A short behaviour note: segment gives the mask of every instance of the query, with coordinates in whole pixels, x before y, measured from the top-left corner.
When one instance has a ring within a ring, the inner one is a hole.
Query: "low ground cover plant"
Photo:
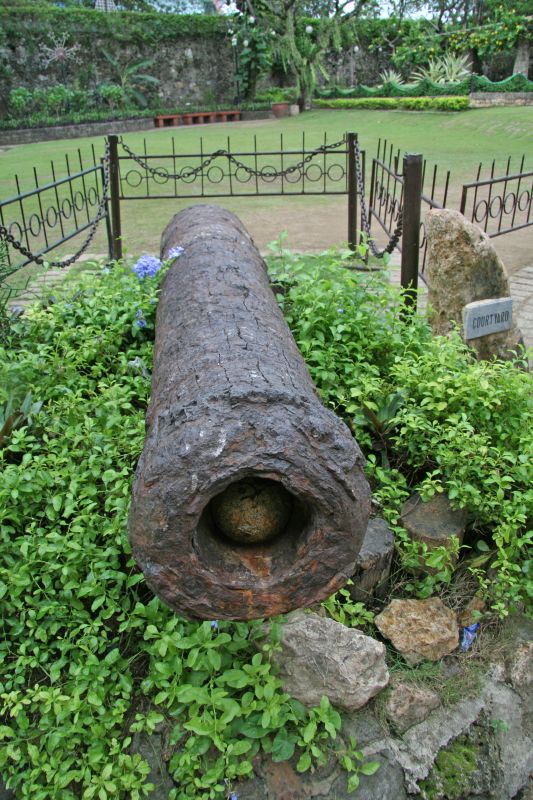
[[[0,768],[19,797],[33,800],[109,798],[135,800],[149,795],[148,766],[138,752],[140,739],[162,725],[168,734],[169,769],[176,783],[168,800],[232,798],[236,780],[252,771],[252,760],[261,750],[279,762],[294,756],[302,772],[335,754],[348,772],[349,787],[356,790],[360,776],[375,771],[377,763],[366,763],[355,742],[342,737],[340,716],[324,697],[318,708],[309,710],[284,693],[271,663],[280,630],[276,620],[267,640],[259,623],[187,622],[170,611],[148,590],[128,548],[126,529],[132,474],[143,444],[145,412],[149,394],[155,311],[161,272],[156,259],[144,260],[134,272],[119,263],[65,284],[52,301],[31,309],[12,325],[0,350],[0,408],[15,421],[4,433],[0,453],[0,596],[3,607],[0,653]],[[501,614],[531,601],[532,587],[527,518],[531,516],[531,377],[512,364],[477,364],[458,339],[433,339],[423,318],[402,316],[402,298],[379,273],[358,273],[345,268],[349,253],[329,253],[317,258],[296,258],[278,249],[270,264],[282,307],[324,400],[348,422],[365,451],[374,494],[397,533],[400,555],[413,556],[399,523],[399,504],[415,488],[425,496],[444,489],[471,513],[468,560],[489,603]],[[326,610],[343,624],[370,625],[373,614],[341,592],[325,604]],[[453,578],[446,570],[404,582],[403,592],[425,596]]]

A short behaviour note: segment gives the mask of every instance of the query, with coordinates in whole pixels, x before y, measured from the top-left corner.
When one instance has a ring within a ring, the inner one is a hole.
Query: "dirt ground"
[[[323,199],[317,198],[315,208],[301,208],[288,202],[281,208],[258,209],[254,202],[238,208],[232,208],[240,217],[254,239],[257,246],[263,253],[267,244],[276,238],[283,229],[289,231],[285,246],[296,251],[318,252],[347,239],[347,202],[345,197],[337,199],[331,198]],[[510,276],[525,267],[533,264],[533,226],[492,239],[493,244],[504,263]],[[382,247],[386,242],[385,236],[379,232],[375,237]]]

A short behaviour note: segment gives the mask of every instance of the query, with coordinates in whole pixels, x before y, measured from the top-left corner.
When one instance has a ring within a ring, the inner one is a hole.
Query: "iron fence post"
[[[352,132],[347,132],[346,137],[348,152],[348,170],[347,174],[348,186],[348,247],[355,253],[357,245],[357,183],[355,153],[355,148],[358,135]]]
[[[105,216],[106,234],[109,259],[113,260],[113,238],[110,214],[109,199],[105,203]],[[105,160],[103,157],[100,161],[100,168],[102,184],[104,187],[105,183]]]
[[[109,170],[110,182],[109,187],[111,208],[112,224],[112,257],[117,260],[122,258],[122,238],[120,208],[120,182],[118,152],[118,137],[115,133],[108,136],[109,150]]]
[[[408,153],[404,155],[403,164],[404,190],[403,215],[403,229],[401,263],[401,287],[406,290],[406,306],[412,310],[416,310],[417,298],[419,258],[422,183],[422,176],[423,160],[421,155]]]

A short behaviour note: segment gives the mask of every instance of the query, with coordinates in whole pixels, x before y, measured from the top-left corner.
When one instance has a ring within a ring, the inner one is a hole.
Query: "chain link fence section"
[[[399,209],[398,222],[386,246],[383,250],[379,250],[372,239],[370,222],[365,194],[364,181],[361,152],[356,138],[354,142],[355,163],[357,187],[357,194],[359,198],[361,221],[361,226],[364,233],[370,250],[373,256],[378,259],[382,258],[387,254],[391,254],[398,244],[402,236],[403,228],[403,209]]]
[[[75,253],[68,258],[58,261],[49,261],[44,257],[43,253],[35,254],[10,232],[10,227],[0,223],[0,240],[19,252],[26,260],[25,264],[32,263],[57,268],[66,268],[76,262],[87,249],[95,237],[98,227],[102,219],[107,216],[107,206],[109,199],[109,143],[106,142],[105,155],[101,162],[102,172],[102,190],[95,217],[89,222],[89,231],[84,241]],[[69,179],[73,180],[83,173],[69,175]],[[63,241],[76,235],[76,231],[61,241]],[[21,267],[16,267],[11,270],[11,274]],[[40,223],[45,224],[44,218]],[[56,215],[62,211],[55,211]],[[53,245],[46,249],[53,249]],[[99,166],[94,169],[99,170]],[[35,192],[40,191],[36,188]]]
[[[245,171],[249,176],[265,179],[272,179],[285,177],[301,170],[317,156],[337,150],[346,144],[347,140],[343,139],[335,143],[322,145],[315,149],[299,162],[282,170],[255,169],[238,160],[227,149],[219,149],[207,157],[198,167],[185,169],[177,173],[170,173],[166,170],[159,167],[152,167],[140,156],[130,149],[121,136],[119,143],[128,156],[153,177],[174,180],[186,180],[201,175],[204,169],[210,165],[214,160],[220,157],[226,157],[234,166]]]

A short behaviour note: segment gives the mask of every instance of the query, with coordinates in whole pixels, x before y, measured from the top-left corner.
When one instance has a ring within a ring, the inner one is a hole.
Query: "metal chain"
[[[362,228],[367,237],[368,246],[373,255],[377,258],[382,258],[387,253],[392,253],[399,241],[401,237],[403,229],[403,210],[399,209],[398,222],[388,243],[383,250],[378,250],[372,238],[364,189],[361,153],[357,139],[355,139],[354,144],[357,191],[360,201],[360,208]]]
[[[255,170],[237,159],[224,149],[217,150],[202,162],[198,167],[186,169],[180,173],[169,173],[161,167],[150,167],[148,163],[130,149],[121,138],[119,141],[126,154],[153,176],[170,179],[186,179],[198,175],[217,157],[224,156],[236,166],[252,176],[263,178],[285,177],[301,169],[317,155],[336,149],[346,143],[344,139],[333,144],[323,145],[315,149],[300,162],[283,170]]]
[[[103,161],[103,166],[104,174],[102,188],[102,195],[98,207],[96,215],[92,222],[87,238],[74,255],[62,261],[47,261],[42,255],[36,256],[10,233],[5,226],[0,224],[0,239],[6,242],[19,252],[30,261],[40,265],[46,262],[49,267],[64,268],[69,266],[73,263],[85,252],[95,236],[99,223],[106,213],[106,205],[108,201],[109,177],[109,146],[106,141],[106,149]]]

